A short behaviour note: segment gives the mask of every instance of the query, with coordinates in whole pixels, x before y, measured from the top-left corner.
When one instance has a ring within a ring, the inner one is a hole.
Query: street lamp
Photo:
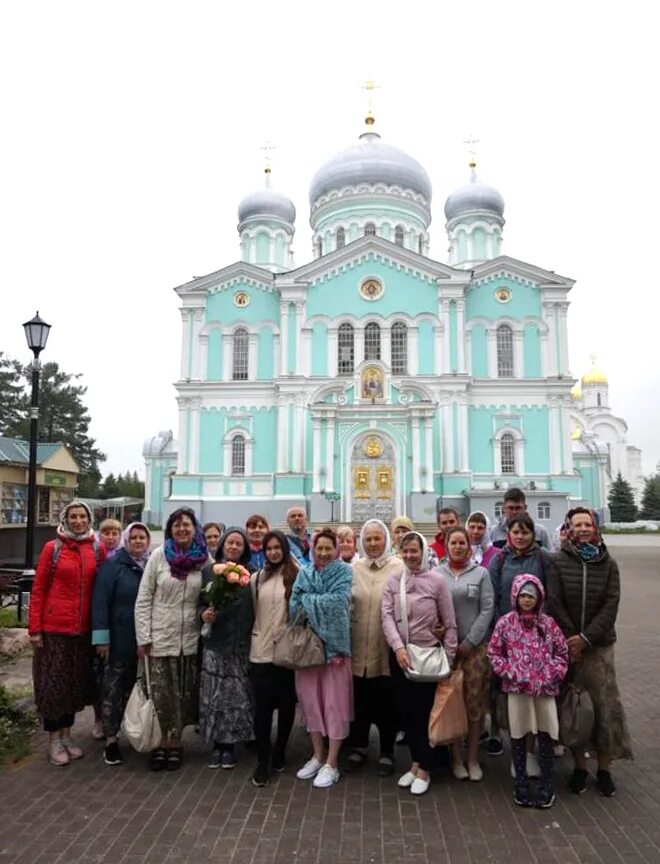
[[[29,455],[26,545],[25,550],[25,569],[23,575],[23,584],[27,586],[34,577],[34,538],[36,518],[36,481],[39,405],[39,385],[40,369],[39,354],[45,349],[51,326],[41,319],[38,313],[34,317],[23,325],[28,345],[34,356],[32,364]],[[18,616],[20,621],[22,594],[19,590],[18,605]]]

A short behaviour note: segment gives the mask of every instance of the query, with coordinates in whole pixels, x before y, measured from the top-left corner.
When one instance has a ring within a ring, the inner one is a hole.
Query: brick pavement
[[[548,811],[520,810],[512,805],[507,758],[489,759],[484,755],[485,779],[483,783],[456,782],[440,771],[427,795],[418,800],[396,787],[395,779],[377,780],[372,763],[361,775],[347,775],[331,790],[316,790],[292,776],[307,755],[305,735],[298,729],[292,745],[291,769],[260,790],[249,783],[252,755],[246,752],[234,772],[207,770],[202,749],[194,733],[187,734],[186,763],[180,772],[152,774],[147,770],[145,758],[131,752],[122,767],[105,767],[101,760],[101,745],[91,741],[89,715],[79,725],[79,735],[87,749],[86,759],[60,770],[46,764],[43,737],[38,736],[36,753],[19,765],[0,774],[1,815],[0,864],[145,864],[214,861],[220,864],[427,864],[599,864],[660,862],[660,744],[658,730],[660,647],[656,624],[660,602],[659,548],[621,548],[616,550],[623,572],[624,596],[619,621],[618,668],[636,753],[635,763],[614,763],[617,797],[607,801],[596,794],[593,784],[580,799],[561,790],[556,806]],[[569,760],[557,760],[560,776],[569,774]],[[399,769],[406,768],[404,752],[398,751]]]

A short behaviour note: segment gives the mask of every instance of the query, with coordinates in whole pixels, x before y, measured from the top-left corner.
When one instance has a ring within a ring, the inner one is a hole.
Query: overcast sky
[[[212,2],[24,2],[0,8],[1,138],[0,237],[0,349],[25,361],[29,359],[21,324],[38,311],[53,327],[44,360],[57,361],[66,372],[83,372],[94,435],[109,458],[102,471],[143,470],[141,443],[160,429],[177,428],[173,382],[179,369],[180,319],[174,286],[239,259],[236,210],[241,196],[261,184],[264,141],[274,141],[273,183],[292,197],[298,210],[295,256],[298,266],[310,259],[308,184],[317,167],[360,134],[366,105],[361,83],[372,76],[379,84],[374,109],[380,135],[420,160],[434,186],[431,257],[446,261],[443,203],[447,195],[468,178],[465,138],[476,137],[480,177],[499,188],[506,202],[503,252],[575,279],[569,316],[571,370],[577,377],[587,370],[592,351],[609,377],[611,407],[629,423],[629,441],[643,448],[647,473],[660,458],[658,281],[653,268],[658,232],[657,123],[658,49],[646,2],[419,2]]]

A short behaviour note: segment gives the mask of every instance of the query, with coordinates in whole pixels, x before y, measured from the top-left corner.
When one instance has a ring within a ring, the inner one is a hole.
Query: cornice
[[[176,287],[173,290],[182,297],[191,294],[212,294],[238,283],[273,291],[275,275],[269,271],[250,263],[238,261],[219,270],[201,277],[195,277],[192,281]]]
[[[494,280],[505,275],[518,278],[531,284],[546,288],[561,288],[568,291],[575,284],[575,280],[568,278],[526,262],[507,256],[499,256],[474,267],[472,272],[474,285]]]

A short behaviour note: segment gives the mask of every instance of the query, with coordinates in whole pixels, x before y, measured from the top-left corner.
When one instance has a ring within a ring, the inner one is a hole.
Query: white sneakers
[[[417,776],[411,771],[407,771],[401,776],[397,782],[397,785],[401,788],[410,788]]]
[[[313,779],[323,766],[322,762],[313,757],[296,773],[297,778],[302,780]]]
[[[483,780],[483,772],[479,763],[468,763],[468,774],[470,781],[479,782]]]
[[[313,786],[316,788],[327,788],[337,783],[340,777],[339,771],[328,764],[324,764],[316,775],[313,781]]]
[[[408,788],[413,795],[420,795],[425,793],[428,789],[430,785],[430,778],[425,780],[418,777],[412,772],[408,771],[402,775],[397,782],[397,785],[401,788]]]
[[[462,762],[454,762],[452,768],[452,773],[455,779],[459,780],[463,780],[468,779],[469,775],[468,771],[465,766]]]

